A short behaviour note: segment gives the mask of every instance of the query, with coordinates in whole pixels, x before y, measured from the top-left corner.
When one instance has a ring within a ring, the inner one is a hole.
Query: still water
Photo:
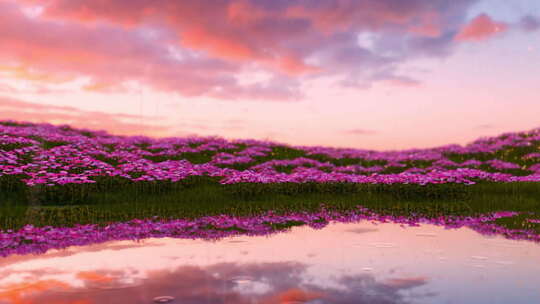
[[[529,241],[510,240],[500,236],[484,236],[466,227],[452,229],[426,224],[415,227],[404,227],[394,223],[381,223],[364,221],[357,223],[332,223],[318,230],[307,226],[295,227],[288,231],[264,236],[235,236],[212,241],[168,238],[152,238],[139,241],[111,241],[99,244],[50,250],[43,254],[11,255],[0,259],[0,303],[88,304],[99,303],[290,303],[479,303],[540,303],[540,244]]]

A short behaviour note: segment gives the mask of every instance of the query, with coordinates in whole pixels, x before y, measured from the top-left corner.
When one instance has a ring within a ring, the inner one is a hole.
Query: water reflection
[[[85,246],[74,246],[59,250],[53,249],[41,255],[12,255],[0,260],[0,303],[86,303],[155,303],[156,297],[171,297],[170,303],[309,303],[531,303],[540,302],[540,290],[537,283],[540,279],[540,247],[537,243],[505,239],[501,236],[485,237],[470,228],[447,229],[443,226],[424,224],[412,227],[401,227],[398,223],[364,222],[332,223],[318,230],[307,227],[295,227],[284,233],[261,236],[230,236],[217,241],[197,239],[179,241],[173,238],[152,238],[139,241],[113,241]]]
[[[426,278],[400,278],[378,281],[370,274],[342,275],[336,278],[332,285],[327,286],[306,281],[308,265],[296,262],[270,262],[268,263],[224,263],[212,264],[204,267],[187,265],[179,266],[173,269],[150,270],[144,284],[125,289],[108,288],[104,290],[95,286],[109,283],[113,285],[123,280],[122,275],[116,272],[104,270],[83,275],[76,274],[80,284],[71,284],[58,280],[44,279],[26,283],[13,284],[11,289],[0,294],[0,298],[7,303],[116,303],[120,298],[122,303],[150,303],[153,294],[173,294],[176,303],[334,303],[402,303],[403,297],[399,292],[427,284]],[[221,278],[234,277],[243,273],[250,273],[250,280],[225,280]]]
[[[320,229],[332,222],[348,223],[362,221],[380,222],[384,223],[389,222],[396,223],[403,227],[408,226],[417,226],[421,224],[433,224],[450,228],[468,227],[485,235],[503,235],[507,238],[514,239],[520,239],[540,242],[540,234],[534,228],[509,228],[497,224],[496,220],[514,218],[520,214],[516,212],[498,212],[475,217],[440,217],[432,218],[380,215],[359,206],[358,209],[343,213],[333,211],[323,210],[317,213],[301,213],[280,215],[269,212],[263,215],[251,217],[238,217],[222,215],[218,216],[205,217],[193,220],[184,219],[170,220],[161,220],[156,218],[142,220],[136,219],[123,223],[113,223],[104,227],[96,225],[77,225],[73,227],[35,227],[28,225],[17,231],[0,231],[0,256],[7,256],[15,254],[43,253],[51,249],[65,248],[75,245],[86,245],[105,242],[112,240],[140,240],[157,237],[169,237],[191,239],[217,240],[234,235],[269,235],[292,227],[306,225],[315,228]],[[374,228],[351,228],[346,232],[359,234],[378,231]],[[396,246],[391,243],[379,243],[372,246],[379,248],[392,248]],[[246,241],[240,240],[228,240],[232,247]],[[417,236],[437,236],[433,232],[429,231]],[[248,255],[248,250],[243,252]]]

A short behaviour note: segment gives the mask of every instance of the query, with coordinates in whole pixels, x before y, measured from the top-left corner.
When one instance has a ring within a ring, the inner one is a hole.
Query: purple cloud
[[[523,30],[528,31],[535,31],[539,29],[540,29],[540,20],[538,17],[531,15],[527,15],[522,18],[520,23]]]

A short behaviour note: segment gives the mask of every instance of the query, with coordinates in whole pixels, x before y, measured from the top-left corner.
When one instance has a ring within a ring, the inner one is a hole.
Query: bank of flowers
[[[136,182],[177,182],[192,176],[207,176],[219,178],[221,184],[248,183],[278,183],[335,182],[385,184],[433,184],[450,183],[473,184],[479,181],[506,182],[540,182],[540,128],[524,132],[506,133],[496,137],[479,139],[465,146],[451,145],[427,149],[413,149],[398,151],[379,151],[323,147],[291,146],[267,141],[247,140],[227,140],[215,137],[161,138],[115,136],[104,132],[60,126],[4,121],[0,123],[0,185],[19,180],[29,187],[95,183],[99,176],[124,179]]]

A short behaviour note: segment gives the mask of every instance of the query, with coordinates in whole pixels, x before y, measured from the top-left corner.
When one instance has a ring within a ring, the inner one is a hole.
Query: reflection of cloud
[[[404,302],[399,292],[402,290],[409,289],[423,285],[427,283],[427,281],[405,284],[393,286],[384,283],[377,282],[372,275],[362,274],[363,275],[349,276],[343,276],[337,280],[345,286],[346,286],[346,292],[341,292],[334,290],[325,292],[330,303],[345,304],[361,303],[384,304],[402,303]]]
[[[12,119],[22,121],[27,121],[37,123],[54,121],[56,123],[68,124],[77,127],[97,129],[105,129],[115,133],[131,135],[140,133],[141,127],[148,131],[150,135],[158,135],[168,130],[168,127],[155,125],[141,124],[140,121],[143,116],[124,114],[115,114],[93,111],[86,111],[80,110],[74,107],[49,105],[35,103],[2,97],[0,95],[0,119]]]
[[[421,286],[426,284],[427,283],[427,279],[423,277],[411,277],[407,278],[394,278],[388,279],[383,282],[385,285],[390,286],[396,288],[401,288],[406,289]]]
[[[55,280],[42,280],[34,282],[27,282],[17,283],[10,286],[7,286],[0,290],[0,303],[19,304],[23,304],[38,303],[40,302],[30,302],[26,299],[28,295],[37,294],[48,292],[52,290],[65,290],[70,288],[69,284],[65,283]],[[53,304],[58,302],[42,302]]]
[[[89,282],[98,283],[109,283],[113,281],[114,280],[112,277],[105,274],[101,274],[97,272],[88,271],[85,271],[77,273],[76,277],[79,279]]]
[[[267,304],[281,303],[283,304],[302,303],[314,300],[320,299],[324,299],[325,296],[324,293],[318,292],[307,291],[297,288],[293,288],[283,291],[272,297],[267,299],[260,303]]]
[[[13,303],[77,303],[74,301],[85,301],[79,303],[113,303],[121,298],[124,303],[149,303],[153,297],[166,295],[173,296],[178,303],[194,304],[205,303],[231,303],[241,304],[254,303],[273,304],[277,303],[304,302],[319,300],[328,303],[344,304],[353,303],[370,303],[381,304],[404,303],[399,291],[424,285],[427,281],[423,278],[400,278],[377,282],[371,275],[345,276],[338,278],[336,283],[343,285],[344,289],[305,283],[304,277],[307,265],[290,262],[247,264],[225,263],[215,264],[207,267],[189,266],[182,266],[175,269],[154,271],[139,285],[113,289],[110,287],[121,286],[119,280],[125,280],[125,273],[108,272],[104,270],[96,272],[79,272],[77,277],[85,282],[84,287],[69,287],[64,283],[48,281],[39,281],[22,286],[27,290],[31,287],[32,293],[22,293],[20,284],[13,285],[9,291],[0,294],[0,301],[15,299],[19,301]],[[250,284],[250,279],[254,282],[262,283],[269,287],[259,292],[245,288],[236,288],[240,284]],[[248,278],[241,281],[230,280],[238,277]],[[59,288],[61,292],[53,292]]]

